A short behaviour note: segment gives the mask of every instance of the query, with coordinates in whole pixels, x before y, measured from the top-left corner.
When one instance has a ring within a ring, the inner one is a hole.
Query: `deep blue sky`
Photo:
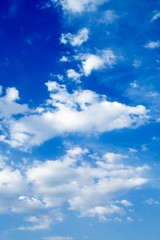
[[[160,234],[159,228],[160,202],[159,176],[160,166],[160,130],[160,34],[159,30],[160,16],[160,1],[112,0],[8,0],[0,2],[0,132],[0,238],[4,240],[80,240],[84,239],[93,240],[122,240],[126,239],[135,240],[159,240]]]

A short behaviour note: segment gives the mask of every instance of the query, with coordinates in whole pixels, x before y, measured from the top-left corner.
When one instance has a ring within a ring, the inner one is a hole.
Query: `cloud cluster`
[[[66,133],[96,134],[111,131],[118,129],[137,127],[145,123],[148,118],[146,109],[144,106],[140,105],[133,107],[128,106],[115,101],[113,102],[107,100],[106,96],[98,94],[90,90],[84,90],[80,89],[69,93],[65,85],[60,85],[56,82],[50,81],[46,84],[50,93],[50,97],[44,105],[36,108],[28,110],[27,105],[21,105],[12,100],[8,102],[5,101],[5,105],[1,107],[1,112],[4,114],[7,108],[7,116],[12,115],[7,123],[3,118],[3,135],[0,136],[0,140],[9,144],[13,147],[18,147],[24,150],[32,146],[41,144],[44,142],[57,136],[62,136]],[[0,99],[0,103],[4,101],[4,99],[9,98],[8,94]],[[13,108],[8,108],[9,104],[16,106]],[[22,114],[17,118],[14,114]]]
[[[78,146],[67,151],[65,155],[57,159],[51,160],[47,160],[43,162],[36,161],[28,165],[23,164],[23,168],[18,168],[16,165],[10,166],[6,164],[0,171],[0,190],[1,194],[0,199],[0,213],[8,212],[17,213],[25,213],[31,215],[26,220],[32,226],[20,226],[18,230],[37,230],[49,228],[53,223],[53,218],[57,221],[62,221],[63,215],[58,211],[65,203],[68,209],[78,212],[81,217],[89,216],[90,217],[97,217],[101,220],[106,220],[106,216],[119,215],[123,215],[127,210],[123,209],[133,205],[128,200],[120,200],[115,199],[130,189],[134,189],[141,186],[147,182],[146,176],[146,171],[150,168],[146,165],[140,166],[132,166],[127,164],[127,156],[113,153],[107,153],[102,156],[100,154],[97,160],[90,159],[90,153],[88,149],[83,149]]]

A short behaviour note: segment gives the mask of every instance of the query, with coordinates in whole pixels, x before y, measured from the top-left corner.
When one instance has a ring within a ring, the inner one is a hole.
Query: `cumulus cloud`
[[[62,62],[69,62],[71,60],[67,59],[69,58],[65,56],[61,56],[63,57],[59,60]]]
[[[143,47],[151,49],[159,48],[160,46],[160,41],[151,41],[149,42]]]
[[[118,161],[117,158],[117,154],[113,153],[109,154],[115,157],[114,163],[110,158],[106,159],[105,155],[101,157],[101,160],[95,161],[93,164],[86,160],[88,155],[87,151],[80,148],[70,150],[63,158],[55,160],[56,161],[49,160],[43,163],[38,163],[27,170],[26,174],[29,185],[32,187],[32,191],[37,195],[41,196],[42,200],[46,207],[52,207],[61,206],[64,202],[68,202],[70,210],[78,211],[81,217],[88,216],[93,217],[97,216],[101,220],[105,220],[105,215],[120,214],[124,214],[124,209],[112,202],[113,198],[116,194],[119,194],[142,185],[148,180],[143,177],[149,166],[133,167],[123,163],[126,156],[121,155],[121,159],[118,153]],[[121,204],[128,207],[130,204],[127,200],[122,200]]]
[[[61,43],[65,44],[69,43],[73,46],[78,46],[82,45],[82,43],[86,42],[88,39],[89,30],[87,28],[83,28],[79,30],[77,34],[70,34],[72,33],[62,34],[61,36],[61,40],[60,38]]]
[[[19,93],[17,89],[13,87],[11,88],[7,88],[6,91],[6,95],[1,97],[0,98],[0,119],[3,118],[8,118],[12,116],[12,115],[23,114],[29,111],[28,106],[23,104],[19,104],[18,105],[17,100],[19,100]]]
[[[93,70],[98,70],[102,69],[106,67],[112,67],[116,62],[116,57],[111,49],[106,49],[108,50],[99,51],[99,53],[98,55],[90,54],[85,54],[81,56],[76,57],[77,60],[81,60],[82,62],[82,69],[84,73],[85,76],[89,76]]]
[[[64,11],[67,11],[73,13],[81,13],[85,11],[92,11],[96,10],[97,6],[102,5],[104,3],[108,1],[109,0],[98,0],[100,1],[94,0],[75,0],[77,1],[73,0],[50,0],[53,2],[61,4]]]
[[[7,165],[3,167],[0,172],[0,190],[1,194],[0,201],[0,213],[7,213],[15,206],[17,202],[17,194],[22,194],[24,190],[28,187],[27,186],[23,177],[20,171],[21,170],[15,169],[17,170],[12,169]]]
[[[78,212],[81,217],[89,216],[90,217],[97,217],[102,221],[106,220],[106,216],[118,215],[122,215],[127,211],[126,207],[131,206],[130,202],[126,200],[119,201],[116,199],[119,195],[123,195],[127,191],[141,186],[147,182],[147,178],[145,176],[149,168],[147,165],[137,166],[128,165],[127,160],[127,156],[114,153],[107,153],[103,155],[99,155],[99,159],[94,161],[90,159],[90,153],[88,149],[83,149],[78,146],[67,151],[65,155],[53,160],[46,160],[42,162],[38,161],[34,162],[29,165],[24,163],[23,168],[11,167],[8,165],[4,166],[0,173],[0,188],[1,192],[0,201],[0,213],[5,213],[9,212],[21,214],[24,213],[31,215],[26,220],[31,225],[27,226],[20,226],[18,230],[34,230],[47,229],[56,221],[63,221],[63,214],[58,211],[65,205],[67,206],[68,210]]]
[[[5,130],[4,135],[0,139],[0,140],[9,144],[13,147],[18,147],[24,150],[34,145],[39,145],[48,140],[66,133],[96,134],[110,131],[118,129],[137,127],[145,123],[148,118],[146,108],[140,105],[133,107],[128,106],[115,101],[113,102],[107,100],[106,96],[102,96],[92,91],[79,89],[69,93],[65,85],[60,85],[56,82],[50,81],[46,84],[50,93],[50,98],[44,106],[39,108],[38,106],[36,110],[30,110],[30,114],[28,113],[25,115],[18,118],[19,119],[12,117],[6,125],[4,120]],[[20,105],[21,111],[25,107]],[[15,109],[12,108],[13,114],[15,113]]]
[[[78,83],[81,83],[80,79],[81,75],[82,74],[78,73],[73,69],[69,69],[68,71],[67,69],[67,77],[72,80]]]

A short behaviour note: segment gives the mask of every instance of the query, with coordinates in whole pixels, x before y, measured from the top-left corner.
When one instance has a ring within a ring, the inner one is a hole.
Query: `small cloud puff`
[[[72,33],[63,34],[61,35],[60,42],[64,44],[70,43],[73,46],[78,46],[82,45],[82,43],[86,42],[88,39],[89,30],[87,28],[83,28],[79,30],[77,34],[70,34]]]
[[[81,75],[82,74],[78,73],[73,69],[69,69],[68,71],[67,69],[67,77],[72,80],[76,82],[77,83],[81,83],[80,79]]]
[[[60,62],[68,62],[71,61],[67,58],[69,57],[63,56],[62,57],[60,60]]]
[[[146,48],[152,49],[159,48],[160,46],[160,41],[151,41],[149,42],[145,45],[143,46]]]
[[[98,51],[100,52],[96,55],[92,54],[85,54],[77,56],[76,59],[82,61],[82,70],[85,76],[89,76],[93,70],[100,70],[107,67],[112,67],[116,62],[116,57],[111,49],[105,49],[107,50]]]

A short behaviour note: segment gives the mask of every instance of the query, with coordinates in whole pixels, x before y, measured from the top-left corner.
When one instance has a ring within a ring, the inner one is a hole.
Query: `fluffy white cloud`
[[[30,110],[30,113],[17,119],[12,116],[9,122],[5,125],[5,121],[4,119],[5,130],[4,135],[1,136],[0,140],[9,144],[13,147],[19,147],[25,150],[31,146],[35,145],[39,145],[48,140],[66,133],[83,133],[95,134],[120,129],[133,127],[137,127],[142,124],[148,119],[147,115],[147,111],[144,106],[139,105],[135,107],[131,107],[121,103],[108,101],[105,96],[102,96],[92,91],[79,89],[71,93],[68,92],[65,85],[60,85],[56,82],[50,81],[46,84],[50,93],[50,99],[48,99],[46,105],[35,110]],[[18,113],[24,109],[25,111],[24,105],[19,105],[13,102],[19,106],[20,110]],[[11,109],[14,115],[16,109]]]
[[[72,80],[78,83],[82,82],[80,80],[81,74],[76,72],[74,69],[70,69],[68,70],[67,71],[67,77]]]
[[[116,203],[119,203],[127,207],[133,206],[134,205],[130,202],[126,200],[122,200],[120,201],[116,201]]]
[[[70,43],[73,46],[78,46],[82,45],[82,43],[87,41],[88,39],[89,30],[87,28],[83,28],[79,30],[77,34],[70,34],[72,33],[62,34],[61,36],[61,40],[60,38],[61,43],[66,44],[66,43]]]
[[[97,217],[101,220],[107,220],[107,216],[123,215],[128,210],[123,208],[133,205],[129,201],[125,200],[118,201],[116,197],[122,195],[131,189],[135,189],[141,186],[147,182],[145,175],[149,167],[145,165],[141,166],[133,166],[127,164],[128,160],[126,155],[111,153],[107,153],[102,156],[100,154],[98,160],[90,160],[90,153],[88,149],[81,149],[80,146],[67,151],[65,155],[58,159],[51,160],[47,160],[43,162],[37,161],[30,164],[29,166],[24,163],[22,168],[11,167],[6,164],[0,172],[0,213],[10,212],[19,214],[24,213],[28,214],[31,216],[25,220],[31,224],[28,226],[20,226],[18,230],[37,230],[49,228],[55,221],[63,221],[63,215],[59,211],[60,208],[65,205],[71,210],[79,212],[79,216],[83,217],[87,216],[92,217]],[[37,217],[36,214],[41,212]]]
[[[61,56],[63,57],[59,60],[62,62],[69,62],[71,60],[67,59],[69,58],[65,56]]]
[[[97,6],[101,5],[106,2],[109,0],[106,0],[78,0],[74,1],[76,0],[52,0],[50,1],[58,3],[62,5],[63,10],[73,13],[82,13],[84,11],[93,11],[95,10]]]
[[[23,104],[19,104],[15,101],[19,100],[19,93],[17,89],[13,87],[11,88],[7,88],[6,91],[6,95],[1,97],[0,98],[0,118],[8,118],[12,116],[13,115],[19,114],[23,114],[29,111],[28,106]]]
[[[14,170],[12,169],[7,165],[1,169],[0,174],[0,213],[7,213],[11,211],[14,212],[13,208],[15,207],[18,202],[17,199],[17,194],[21,194],[27,189],[27,185],[19,169]]]
[[[100,51],[98,55],[90,54],[85,54],[81,56],[77,57],[77,59],[82,61],[82,69],[85,75],[85,76],[89,76],[93,70],[98,70],[102,69],[106,67],[112,67],[116,62],[116,57],[112,51],[113,50],[108,49],[106,50]]]
[[[160,46],[160,41],[151,41],[149,42],[143,47],[151,49],[159,48]]]
[[[148,170],[148,166],[134,167],[124,164],[123,161],[127,157],[119,154],[109,153],[107,159],[105,155],[100,160],[96,161],[92,164],[85,160],[87,156],[87,151],[77,148],[70,151],[61,159],[54,161],[47,161],[43,163],[37,163],[28,170],[26,174],[28,183],[32,187],[32,191],[37,195],[41,196],[42,200],[46,207],[52,207],[61,206],[64,202],[68,202],[71,210],[79,211],[81,216],[89,216],[91,217],[98,216],[100,220],[105,220],[105,215],[120,214],[124,214],[124,209],[111,202],[116,195],[145,184],[147,180],[141,176]],[[122,200],[120,203],[125,206],[132,205],[126,200]]]

